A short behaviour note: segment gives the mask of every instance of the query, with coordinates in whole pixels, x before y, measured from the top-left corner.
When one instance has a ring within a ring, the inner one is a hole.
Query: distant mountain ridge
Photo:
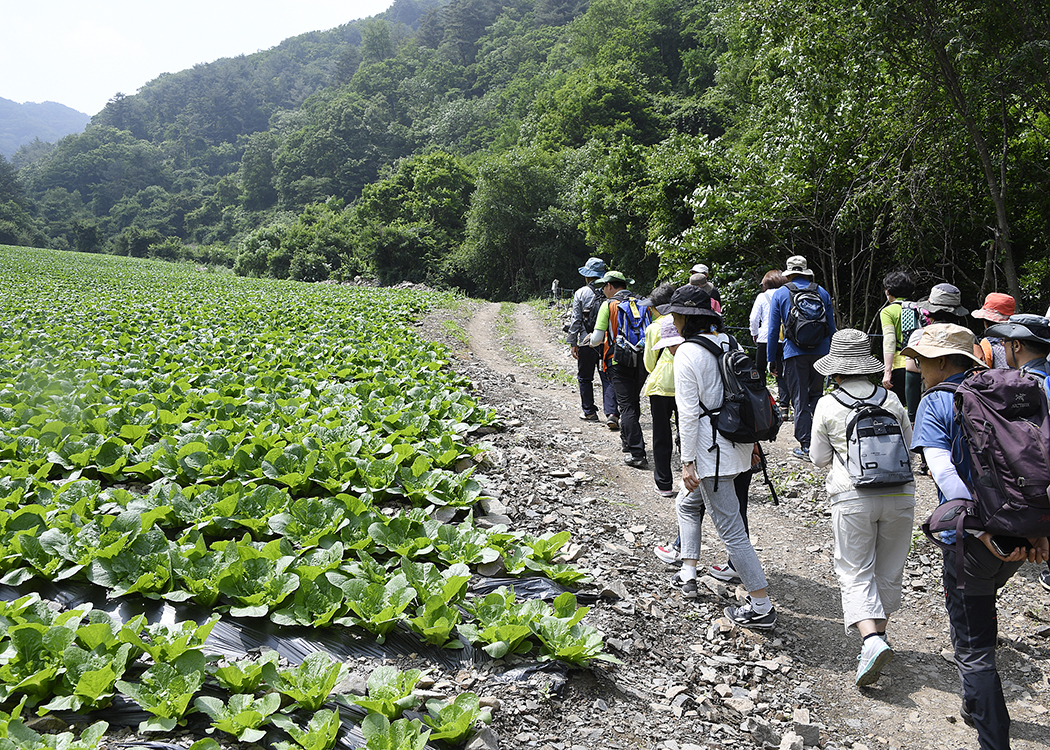
[[[68,135],[82,132],[90,120],[90,116],[62,104],[50,101],[41,103],[26,102],[22,104],[0,97],[0,153],[10,160],[19,147],[38,138],[42,141],[52,143]]]

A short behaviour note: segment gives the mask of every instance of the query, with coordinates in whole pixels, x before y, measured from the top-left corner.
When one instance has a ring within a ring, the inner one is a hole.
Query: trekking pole
[[[764,480],[771,492],[773,503],[775,506],[779,506],[779,499],[776,493],[774,485],[768,473],[766,457],[761,447],[760,443],[756,443],[760,457],[760,461]]]

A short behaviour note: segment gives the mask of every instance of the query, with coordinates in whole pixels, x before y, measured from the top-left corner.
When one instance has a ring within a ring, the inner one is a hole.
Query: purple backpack
[[[954,418],[961,428],[971,461],[971,479],[969,486],[973,499],[952,499],[939,506],[921,528],[938,546],[947,547],[939,538],[938,532],[955,529],[959,535],[966,529],[982,530],[997,535],[1036,538],[1050,535],[1050,417],[1046,390],[1040,377],[1022,370],[970,370],[961,383],[942,383],[930,389],[954,392]],[[957,555],[960,567],[963,555]]]

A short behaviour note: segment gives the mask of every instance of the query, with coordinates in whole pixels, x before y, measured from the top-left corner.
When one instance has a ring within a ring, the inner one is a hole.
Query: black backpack
[[[801,349],[806,350],[814,349],[829,337],[828,311],[823,298],[819,292],[819,286],[813,281],[803,288],[791,281],[785,285],[789,291],[790,297],[789,311],[783,325],[785,337]]]
[[[847,471],[854,487],[876,487],[900,485],[913,481],[909,448],[906,443],[901,425],[893,415],[883,407],[887,394],[887,390],[879,385],[872,396],[867,398],[857,398],[840,388],[832,391],[831,396],[842,405],[850,410],[846,420],[846,440],[847,448],[845,460],[837,452],[833,453]]]
[[[582,319],[585,332],[589,334],[594,331],[601,306],[605,299],[604,295],[597,289],[591,285],[593,294],[589,303],[582,309]]]
[[[716,490],[718,467],[720,456],[716,435],[720,434],[729,441],[736,443],[754,443],[764,440],[774,441],[783,422],[776,402],[766,387],[764,373],[760,372],[751,359],[733,337],[729,335],[729,349],[725,350],[707,336],[700,335],[687,340],[703,347],[716,357],[723,387],[723,402],[718,408],[710,409],[701,402],[701,417],[709,416],[712,426],[712,444],[708,451],[716,450]]]

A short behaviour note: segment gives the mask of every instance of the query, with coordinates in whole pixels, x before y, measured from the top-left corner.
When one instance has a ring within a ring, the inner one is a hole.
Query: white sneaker
[[[655,556],[662,562],[669,564],[674,564],[681,561],[680,549],[671,544],[655,546],[653,550]]]
[[[858,667],[855,681],[857,686],[864,686],[869,685],[877,681],[885,665],[893,658],[894,652],[886,642],[879,637],[865,639],[863,647],[858,659]]]
[[[729,563],[722,565],[712,565],[709,569],[709,574],[713,577],[724,582],[741,581],[739,574]]]

